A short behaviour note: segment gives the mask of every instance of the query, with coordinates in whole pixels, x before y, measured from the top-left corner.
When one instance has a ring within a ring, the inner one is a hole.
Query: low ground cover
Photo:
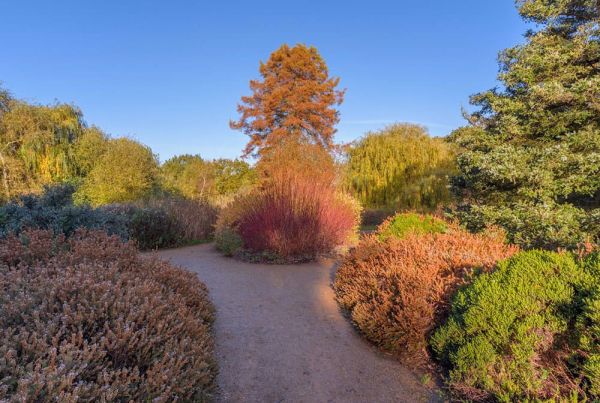
[[[430,360],[427,339],[433,329],[445,318],[452,293],[460,286],[469,282],[476,271],[490,271],[498,261],[515,253],[518,248],[504,244],[502,233],[471,234],[453,225],[434,218],[407,214],[399,214],[381,228],[387,231],[390,222],[402,229],[399,233],[402,237],[392,236],[381,237],[381,233],[367,236],[348,255],[337,270],[334,286],[338,301],[362,334],[377,345],[400,356],[403,361],[414,366],[425,366]],[[424,222],[426,228],[445,228],[445,232],[403,231],[417,223],[416,229],[421,229]]]
[[[77,230],[68,240],[49,231],[23,231],[18,237],[11,235],[0,241],[0,284],[3,290],[0,300],[0,379],[0,400],[37,401],[175,401],[206,401],[212,396],[216,370],[211,329],[214,313],[206,288],[195,275],[152,257],[140,257],[134,244],[98,231]]]
[[[460,397],[475,400],[494,399],[502,401],[545,400],[594,400],[600,398],[600,340],[598,331],[600,323],[600,255],[596,252],[582,258],[567,252],[526,251],[500,263],[494,272],[480,276],[470,285],[457,293],[453,300],[449,320],[435,332],[430,342],[437,357],[449,370],[449,383]]]
[[[0,237],[5,237],[10,234],[18,234],[27,229],[46,229],[69,237],[79,228],[103,230],[109,234],[118,236],[123,240],[135,239],[139,248],[145,250],[178,246],[212,239],[218,210],[207,202],[171,197],[160,198],[128,204],[114,204],[94,208],[88,205],[77,205],[73,203],[74,186],[68,185],[60,185],[47,188],[41,195],[31,195],[23,196],[10,203],[0,206]]]

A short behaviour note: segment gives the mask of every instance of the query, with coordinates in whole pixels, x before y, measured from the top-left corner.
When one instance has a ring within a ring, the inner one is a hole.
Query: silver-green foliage
[[[498,224],[506,228],[510,240],[525,247],[573,247],[587,239],[598,241],[600,237],[600,26],[600,9],[596,0],[519,0],[518,5],[522,16],[537,23],[538,30],[528,32],[524,44],[503,51],[500,56],[500,88],[474,95],[471,102],[480,109],[467,116],[470,126],[455,131],[451,137],[461,150],[457,159],[459,174],[453,179],[453,189],[464,201],[458,216],[474,230],[489,224]]]

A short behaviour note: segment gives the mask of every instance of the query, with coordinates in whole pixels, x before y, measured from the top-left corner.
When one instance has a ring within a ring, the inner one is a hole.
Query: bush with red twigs
[[[302,261],[311,260],[320,254],[331,252],[338,246],[351,242],[357,231],[360,218],[360,207],[354,199],[338,191],[336,185],[336,167],[331,155],[318,146],[291,142],[284,144],[273,153],[263,156],[257,167],[261,177],[261,183],[252,192],[236,200],[221,212],[216,229],[217,247],[225,253],[231,255],[237,254],[231,247],[242,249],[258,260],[291,261]]]

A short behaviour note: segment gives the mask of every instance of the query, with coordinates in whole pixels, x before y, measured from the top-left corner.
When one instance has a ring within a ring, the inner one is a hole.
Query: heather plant
[[[19,237],[10,236],[0,241],[0,281],[3,291],[0,301],[0,389],[0,401],[208,401],[213,394],[216,369],[211,328],[214,313],[206,288],[195,275],[172,266],[153,257],[141,257],[134,246],[100,232],[77,231],[71,238],[56,237],[49,231],[24,231]]]
[[[410,212],[408,213],[400,213],[387,219],[377,229],[378,236],[381,241],[391,237],[400,239],[412,234],[424,234],[443,233],[448,230],[448,226],[442,219],[429,215],[422,215]]]
[[[401,238],[393,237],[381,238],[376,234],[367,236],[345,257],[337,271],[334,284],[337,300],[363,335],[378,346],[399,356],[403,362],[413,366],[425,366],[430,360],[427,339],[431,332],[446,316],[452,294],[457,288],[469,282],[475,272],[491,270],[498,261],[515,253],[518,248],[504,244],[503,234],[499,231],[482,234],[471,234],[451,224],[446,224],[447,231],[443,233],[427,232],[411,232]]]
[[[600,283],[600,266],[597,252],[581,259],[572,254],[541,251],[529,251],[520,253],[500,263],[494,272],[478,276],[469,287],[459,290],[453,301],[449,320],[431,337],[431,346],[442,363],[449,367],[449,383],[460,397],[478,400],[493,398],[504,401],[558,399],[599,399],[598,356],[600,349],[598,335],[598,287]]]

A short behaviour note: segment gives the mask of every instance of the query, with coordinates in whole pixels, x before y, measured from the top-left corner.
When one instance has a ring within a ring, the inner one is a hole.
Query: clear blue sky
[[[523,41],[526,26],[519,17],[512,0],[471,0],[449,1],[435,0],[355,1],[217,1],[147,1],[119,0],[89,1],[46,1],[11,0],[0,2],[1,23],[0,80],[16,97],[39,103],[64,102],[77,104],[83,111],[87,122],[98,126],[114,136],[129,136],[148,144],[163,160],[175,154],[198,153],[207,158],[239,156],[246,139],[241,133],[229,129],[228,120],[236,117],[236,106],[241,95],[248,94],[248,80],[258,77],[258,64],[281,44],[305,43],[317,47],[328,64],[331,74],[341,77],[341,86],[347,89],[337,140],[348,141],[395,121],[411,121],[427,125],[433,135],[444,135],[464,123],[460,113],[461,106],[468,106],[468,95],[496,86],[497,51]]]

